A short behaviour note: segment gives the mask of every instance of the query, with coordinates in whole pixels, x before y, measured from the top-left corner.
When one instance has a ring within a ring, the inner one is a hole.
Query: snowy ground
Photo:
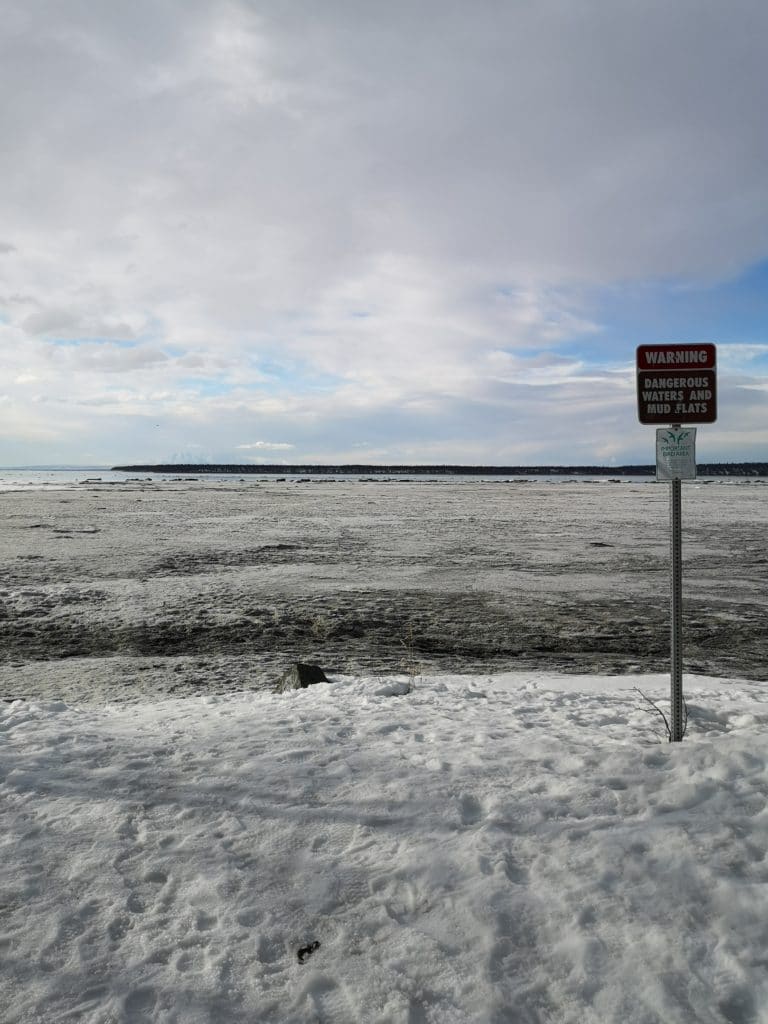
[[[665,701],[668,651],[667,488],[643,483],[204,483],[82,484],[54,492],[5,492],[0,497],[0,982],[2,1024],[611,1024],[768,1024],[768,824],[765,728],[768,723],[768,508],[763,485],[692,485],[684,491],[685,685],[691,709],[689,737],[673,747],[632,687]],[[281,669],[294,659],[320,661],[333,682],[285,696],[265,691]]]
[[[0,1002],[6,1024],[140,1024],[227,1024],[535,1022],[550,1024],[768,1022],[768,750],[768,683],[689,678],[690,736],[679,746],[661,742],[657,720],[640,709],[632,684],[664,698],[664,677],[596,678],[531,673],[483,678],[419,678],[411,694],[393,678],[346,678],[287,695],[256,693],[167,700],[154,704],[71,708],[62,703],[17,702],[0,707]]]

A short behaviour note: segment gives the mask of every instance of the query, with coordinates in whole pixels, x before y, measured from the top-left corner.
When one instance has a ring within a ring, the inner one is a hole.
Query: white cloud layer
[[[0,33],[1,106],[0,193],[0,462],[77,460],[79,451],[97,452],[99,461],[157,458],[202,441],[215,458],[231,458],[245,436],[284,437],[297,456],[335,459],[366,441],[382,460],[576,461],[582,434],[587,462],[604,450],[632,457],[651,443],[635,426],[629,348],[603,354],[596,367],[572,355],[574,338],[601,339],[585,290],[624,280],[674,276],[722,279],[765,257],[768,234],[768,134],[765,130],[767,8],[762,3],[636,2],[446,3],[247,2],[243,0],[139,0],[130,4],[32,0],[6,9]],[[624,431],[622,443],[605,442],[605,430]],[[747,351],[733,355],[738,373],[751,359]]]
[[[236,450],[257,450],[280,451],[293,449],[295,447],[292,443],[280,442],[258,441],[254,442],[235,445]]]

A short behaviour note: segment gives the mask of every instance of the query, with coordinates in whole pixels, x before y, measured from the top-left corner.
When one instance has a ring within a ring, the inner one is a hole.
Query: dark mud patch
[[[176,552],[152,564],[144,571],[143,576],[149,578],[153,577],[195,575],[214,573],[222,569],[273,564],[287,564],[295,561],[298,545],[286,543],[277,543],[239,550],[180,552]]]
[[[74,605],[42,603],[37,609],[11,610],[6,604],[0,617],[0,663],[119,656],[145,658],[212,657],[240,655],[257,665],[272,666],[278,659],[311,661],[337,672],[434,672],[445,671],[470,673],[536,668],[585,673],[657,672],[667,669],[669,652],[667,607],[626,601],[514,598],[510,600],[482,593],[432,593],[405,591],[396,593],[348,592],[309,598],[293,597],[250,606],[237,613],[212,606],[166,608],[161,617],[129,623],[99,613],[97,592],[87,617]],[[689,602],[685,633],[686,670],[763,679],[768,661],[768,639],[762,607],[740,605],[738,611]]]

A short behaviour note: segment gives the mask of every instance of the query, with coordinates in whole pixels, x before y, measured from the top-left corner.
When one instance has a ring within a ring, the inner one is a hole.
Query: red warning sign
[[[642,345],[637,348],[637,385],[639,421],[644,424],[696,424],[715,422],[717,413],[716,390],[716,346],[712,344],[683,344],[679,345]]]

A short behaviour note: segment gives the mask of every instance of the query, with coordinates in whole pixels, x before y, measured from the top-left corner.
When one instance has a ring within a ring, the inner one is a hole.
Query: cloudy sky
[[[0,464],[109,464],[128,461],[564,463],[652,462],[653,430],[636,422],[634,351],[639,343],[708,341],[718,344],[719,421],[699,430],[700,459],[768,459],[768,7],[763,0],[135,0],[3,0],[0,37]]]

